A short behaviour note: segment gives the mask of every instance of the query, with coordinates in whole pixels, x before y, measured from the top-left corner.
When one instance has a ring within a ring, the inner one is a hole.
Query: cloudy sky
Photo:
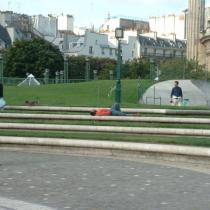
[[[143,19],[148,19],[149,16],[157,16],[167,14],[175,13],[177,14],[183,10],[187,8],[188,0],[0,0],[0,10],[12,10],[17,12],[24,13],[32,15],[41,14],[47,15],[48,14],[61,14],[61,13],[74,15],[75,20],[75,24],[79,26],[89,26],[93,24],[97,27],[102,23],[104,18],[110,13],[112,17],[113,16],[119,16],[119,15],[138,18]],[[209,4],[210,0],[206,0],[207,4]]]

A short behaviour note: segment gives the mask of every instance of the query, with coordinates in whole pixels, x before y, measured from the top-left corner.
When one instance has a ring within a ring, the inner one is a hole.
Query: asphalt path
[[[175,210],[179,209],[186,210],[210,210],[210,175],[193,171],[160,165],[153,165],[139,161],[120,160],[107,158],[97,157],[76,156],[44,153],[0,151],[0,210],[63,210],[67,209],[80,210]]]

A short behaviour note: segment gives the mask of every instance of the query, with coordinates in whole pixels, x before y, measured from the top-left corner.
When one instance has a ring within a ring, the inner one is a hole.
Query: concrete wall
[[[150,17],[149,20],[150,27],[150,31],[154,31],[158,33],[156,34],[161,37],[161,36],[166,37],[170,36],[172,34],[176,34],[176,37],[179,39],[184,39],[185,35],[185,18],[184,14],[179,14],[181,15],[172,15],[156,17]]]
[[[210,83],[208,82],[202,81],[180,80],[180,87],[182,87],[184,99],[189,99],[190,103],[190,106],[207,106],[208,103],[210,99],[209,93],[210,91]],[[154,104],[154,94],[155,92],[155,97],[161,97],[162,104],[165,105],[170,105],[170,97],[171,91],[174,85],[174,80],[169,80],[171,81],[166,81],[156,84],[148,89],[145,93],[143,97],[143,100],[146,104],[146,98],[149,97],[148,100],[148,104]],[[156,100],[156,104],[158,104],[160,100]]]
[[[51,36],[56,37],[57,33],[57,18],[52,16],[50,16],[46,17],[42,15],[37,15],[39,16],[32,16],[32,20],[33,28],[34,28],[39,32],[45,36]]]
[[[187,38],[188,42],[187,47],[187,57],[189,60],[192,59],[198,59],[199,57],[200,39],[202,36],[201,32],[204,25],[204,21],[205,5],[205,0],[189,0],[189,8],[188,17],[187,34]]]
[[[73,16],[67,15],[62,15],[58,16],[58,30],[61,31],[74,31],[74,20]]]

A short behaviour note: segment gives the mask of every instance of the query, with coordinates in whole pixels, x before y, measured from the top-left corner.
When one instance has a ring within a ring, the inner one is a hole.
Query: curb
[[[0,129],[5,129],[9,130],[13,129],[17,130],[21,129],[22,130],[49,131],[65,131],[86,132],[111,133],[109,132],[114,133],[141,134],[145,134],[168,135],[173,135],[192,136],[204,136],[209,137],[210,135],[210,130],[200,129],[187,129],[165,128],[158,128],[134,127],[102,126],[96,126],[74,125],[68,125],[46,124],[35,124],[13,123],[0,123]]]
[[[44,138],[22,137],[8,137],[0,136],[0,146],[7,145],[18,145],[45,146],[56,147],[79,148],[96,149],[111,150],[118,150],[132,152],[130,153],[137,152],[142,152],[157,153],[166,154],[179,155],[199,157],[203,157],[210,158],[210,148],[199,147],[185,146],[181,146],[161,144],[157,144],[135,143],[124,142],[104,141],[82,140],[69,139],[49,138]]]
[[[126,108],[122,108],[122,112],[133,113],[154,114],[162,114],[177,115],[175,114],[182,115],[210,115],[210,110],[182,110],[164,109],[136,109]],[[93,110],[93,109],[97,109],[97,107],[58,107],[40,106],[6,106],[5,109],[8,110],[16,110],[35,111],[45,111],[64,112],[89,112]]]
[[[167,123],[196,124],[210,124],[210,119],[202,118],[187,118],[167,117],[142,117],[134,116],[136,117],[125,116],[127,117],[121,116],[96,116],[80,115],[76,115],[46,114],[33,114],[13,113],[0,113],[0,118],[5,119],[35,119],[56,120],[80,120],[101,121],[108,121],[129,122],[148,122],[155,123],[153,122]]]

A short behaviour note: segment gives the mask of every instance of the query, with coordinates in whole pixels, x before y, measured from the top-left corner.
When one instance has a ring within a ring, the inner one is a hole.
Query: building
[[[189,60],[192,59],[198,60],[199,64],[205,66],[205,67],[209,72],[210,70],[210,18],[210,9],[208,8],[205,9],[205,0],[189,0],[188,20],[187,29],[187,57]]]
[[[60,14],[62,15],[59,15],[57,19],[58,23],[58,31],[62,31],[67,32],[65,31],[69,32],[69,31],[73,32],[74,30],[74,19],[72,15],[66,15]]]
[[[9,47],[11,44],[11,40],[8,32],[4,27],[0,25],[0,51],[5,48]]]
[[[49,36],[56,37],[57,35],[57,17],[55,17],[52,15],[48,15],[47,17],[42,15],[38,15],[36,16],[32,16],[31,18],[32,22],[33,30],[35,33],[37,32],[43,35],[44,36]]]
[[[85,35],[81,36],[76,35],[72,35],[69,40],[69,49],[66,49],[66,53],[71,56],[77,56],[82,55],[90,57],[98,57],[111,58],[116,59],[117,54],[116,47],[112,45],[108,42],[108,36],[106,35],[93,32],[86,31]]]
[[[157,32],[157,36],[160,37],[164,37],[166,38],[171,36],[175,34],[177,38],[178,39],[182,39],[180,40],[186,39],[186,28],[185,30],[186,22],[186,17],[184,13],[177,15],[173,14],[165,16],[155,17],[150,17],[149,19],[150,31],[155,32]]]
[[[126,31],[138,31],[138,33],[145,33],[149,32],[149,22],[141,20],[130,19],[128,18],[112,17],[108,17],[104,22],[100,28],[100,30],[99,28],[100,33],[114,32],[116,28],[120,27],[124,29]]]
[[[15,40],[24,39],[30,39],[31,37],[31,32],[32,26],[30,17],[24,14],[18,14],[11,11],[0,11],[0,25],[2,25],[7,31],[9,35],[12,42],[12,44]]]
[[[187,57],[190,61],[190,59],[194,59],[198,60],[199,59],[200,43],[199,41],[203,35],[205,24],[205,18],[204,20],[205,14],[205,0],[189,0],[188,20],[187,29],[187,39],[188,43],[187,48]]]
[[[140,57],[156,58],[160,59],[167,58],[185,58],[186,54],[186,41],[177,39],[169,39],[165,38],[157,37],[157,32],[156,34],[155,32],[153,37],[143,35],[139,35],[140,51]]]

